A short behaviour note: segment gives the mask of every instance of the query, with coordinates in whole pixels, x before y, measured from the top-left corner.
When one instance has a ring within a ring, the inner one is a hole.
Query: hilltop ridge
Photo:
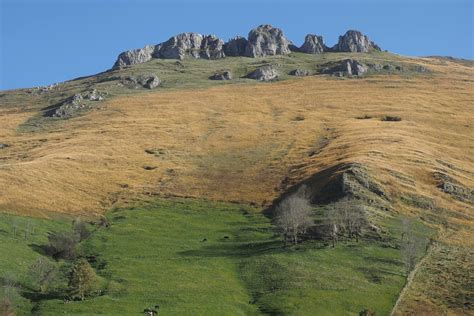
[[[154,58],[169,59],[183,59],[186,55],[193,58],[218,59],[228,56],[243,56],[252,58],[279,55],[286,55],[292,52],[299,52],[311,54],[318,54],[326,52],[342,52],[367,53],[373,50],[380,51],[380,47],[370,40],[367,36],[356,30],[350,30],[340,36],[337,44],[332,47],[328,47],[324,44],[323,37],[313,34],[308,34],[300,47],[296,47],[284,34],[282,30],[267,24],[262,24],[249,32],[247,39],[240,36],[235,37],[226,42],[214,35],[204,35],[192,32],[179,34],[162,43],[155,45],[148,45],[143,48],[130,50],[120,53],[113,67],[114,68],[146,62]]]

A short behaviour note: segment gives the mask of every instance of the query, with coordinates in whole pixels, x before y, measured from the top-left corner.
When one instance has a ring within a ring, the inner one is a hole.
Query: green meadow
[[[334,249],[323,240],[310,239],[297,246],[285,247],[270,220],[255,209],[244,205],[185,199],[169,199],[131,208],[111,210],[107,215],[109,227],[99,228],[91,225],[92,235],[78,246],[78,255],[87,257],[98,276],[98,292],[83,301],[64,302],[67,290],[67,269],[70,263],[48,259],[57,266],[60,273],[48,293],[40,295],[35,292],[26,275],[30,264],[40,256],[45,256],[40,247],[47,244],[47,232],[70,229],[71,218],[44,220],[6,215],[0,215],[0,274],[3,281],[1,294],[10,298],[18,315],[97,315],[141,315],[146,308],[159,307],[159,315],[255,315],[259,314],[324,315],[356,315],[364,309],[374,310],[379,315],[388,315],[405,283],[406,278],[400,252],[395,220],[386,222],[387,235],[382,238],[364,238],[359,243],[347,241],[339,242]],[[319,216],[321,210],[315,208],[315,217]]]

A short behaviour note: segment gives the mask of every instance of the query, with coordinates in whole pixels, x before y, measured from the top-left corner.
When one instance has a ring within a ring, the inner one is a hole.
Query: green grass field
[[[2,215],[0,271],[1,275],[15,274],[20,285],[14,300],[18,315],[28,315],[32,309],[36,315],[72,314],[77,315],[141,315],[145,308],[159,305],[161,315],[244,315],[263,314],[320,315],[356,315],[365,308],[375,310],[378,315],[388,315],[405,281],[404,269],[399,250],[392,246],[398,242],[391,237],[384,241],[366,240],[358,243],[352,242],[339,243],[335,248],[325,246],[323,241],[308,241],[297,247],[285,248],[268,219],[250,207],[234,204],[209,202],[200,200],[173,199],[157,201],[150,205],[114,210],[107,214],[111,227],[96,230],[89,239],[80,244],[81,254],[96,257],[92,265],[100,276],[103,295],[65,304],[60,294],[45,296],[32,303],[18,294],[28,297],[28,281],[22,278],[30,264],[40,255],[33,245],[46,244],[46,231],[70,228],[70,220],[39,220]],[[26,240],[17,232],[16,238],[12,234],[12,221],[17,221],[23,228],[29,222],[37,228]],[[387,227],[396,227],[392,220]]]

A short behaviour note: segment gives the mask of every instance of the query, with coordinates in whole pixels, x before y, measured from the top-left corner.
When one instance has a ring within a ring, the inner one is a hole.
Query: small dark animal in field
[[[206,242],[207,240],[207,238],[204,238],[204,240],[203,238],[201,242]]]
[[[143,168],[146,170],[153,170],[157,168],[156,166],[144,166]]]
[[[224,236],[224,239],[229,239],[229,236]]]

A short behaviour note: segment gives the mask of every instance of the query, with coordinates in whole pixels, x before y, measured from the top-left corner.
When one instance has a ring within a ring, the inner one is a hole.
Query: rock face
[[[127,65],[131,65],[143,63],[148,61],[152,59],[152,56],[154,52],[155,48],[154,46],[145,46],[144,48],[140,49],[131,50],[123,52],[118,56],[117,60],[112,68],[117,68],[122,67]]]
[[[290,70],[289,75],[301,77],[308,76],[310,75],[310,72],[308,70],[300,69],[296,69],[291,71]]]
[[[242,56],[244,55],[248,40],[243,37],[239,36],[238,36],[231,39],[226,43],[224,45],[224,52],[226,56]]]
[[[312,54],[319,54],[324,52],[327,51],[327,47],[324,44],[322,36],[320,36],[312,34],[308,34],[305,38],[305,40],[303,44],[298,50],[305,53]]]
[[[159,45],[160,47],[156,52],[154,57],[158,58],[173,59],[183,59],[187,55],[196,58],[200,58],[200,53],[201,45],[203,38],[202,34],[194,33],[183,33],[176,36],[171,37],[169,40]]]
[[[365,35],[358,31],[354,30],[348,30],[344,35],[339,37],[339,41],[331,50],[335,52],[354,52],[367,53],[372,50],[376,50],[380,51],[381,49]]]
[[[210,77],[211,80],[232,80],[232,75],[230,71],[225,71],[217,73]]]
[[[225,57],[224,48],[224,42],[216,36],[214,35],[209,35],[204,37],[202,43],[201,42],[200,56],[201,58],[210,59],[216,59],[223,58]]]
[[[329,74],[341,77],[344,76],[360,76],[367,72],[368,68],[363,64],[356,60],[352,59],[345,59],[335,63],[331,63],[324,65],[320,72],[324,74]]]
[[[277,78],[278,77],[278,73],[276,69],[272,66],[271,65],[267,65],[257,69],[249,74],[248,75],[247,77],[251,79],[262,81],[269,81]]]
[[[275,55],[283,55],[288,54],[291,52],[288,46],[292,43],[288,40],[287,40],[283,33],[280,29],[272,27],[271,25],[260,25],[260,26],[250,31],[248,36],[248,40],[245,51],[245,56],[250,57],[261,57]]]

